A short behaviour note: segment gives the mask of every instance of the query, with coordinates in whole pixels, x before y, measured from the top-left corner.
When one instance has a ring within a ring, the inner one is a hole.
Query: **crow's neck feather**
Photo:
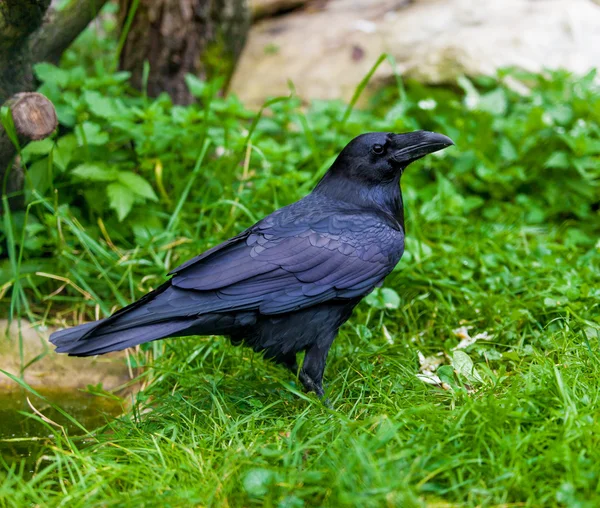
[[[402,194],[399,183],[400,175],[390,181],[376,183],[356,181],[339,174],[327,173],[312,192],[324,195],[332,199],[355,205],[360,208],[373,209],[385,212],[395,218],[404,230],[404,218]]]

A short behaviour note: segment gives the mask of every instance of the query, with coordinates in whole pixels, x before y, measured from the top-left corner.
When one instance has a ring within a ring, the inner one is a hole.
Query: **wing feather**
[[[247,231],[175,269],[171,283],[174,289],[181,290],[182,297],[172,298],[171,304],[183,308],[192,307],[198,309],[199,313],[254,309],[266,314],[279,314],[318,304],[334,298],[352,298],[369,293],[392,270],[403,251],[403,232],[392,228],[378,217],[362,213],[347,214],[331,213],[309,221],[287,220],[271,216]],[[184,294],[194,293],[196,297],[184,304]]]

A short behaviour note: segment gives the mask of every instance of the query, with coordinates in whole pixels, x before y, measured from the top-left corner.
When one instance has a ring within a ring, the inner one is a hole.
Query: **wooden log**
[[[5,104],[10,108],[15,128],[20,142],[24,142],[35,141],[44,139],[54,132],[58,124],[55,108],[50,100],[40,93],[32,92],[17,93]]]

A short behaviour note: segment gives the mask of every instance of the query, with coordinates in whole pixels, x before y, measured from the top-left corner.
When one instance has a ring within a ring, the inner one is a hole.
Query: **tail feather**
[[[54,344],[58,349],[79,340],[84,335],[100,325],[105,319],[93,322],[84,324],[52,333],[50,337],[50,342]]]
[[[182,320],[153,323],[142,326],[136,326],[126,330],[120,330],[115,332],[105,331],[100,327],[97,334],[92,330],[100,325],[101,321],[86,324],[53,333],[50,337],[50,342],[57,346],[56,351],[60,353],[67,353],[71,356],[91,356],[125,349],[130,347],[175,335],[187,329],[195,319]]]
[[[186,294],[179,294],[183,291],[170,287],[168,282],[132,304],[118,311],[109,317],[98,321],[55,332],[50,337],[50,342],[57,346],[55,351],[73,356],[90,356],[121,350],[144,343],[165,338],[189,335],[239,335],[240,330],[256,322],[256,312],[217,313],[217,312],[199,313],[197,307],[198,299],[194,300]],[[188,301],[187,305],[182,305],[181,301]]]

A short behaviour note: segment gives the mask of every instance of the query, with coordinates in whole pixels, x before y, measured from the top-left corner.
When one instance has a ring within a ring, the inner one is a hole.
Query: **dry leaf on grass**
[[[462,326],[458,328],[453,330],[454,335],[462,340],[452,349],[454,351],[462,349],[465,349],[475,343],[479,340],[489,340],[493,337],[486,332],[482,332],[474,336],[469,335],[469,331],[474,327],[470,326]]]

